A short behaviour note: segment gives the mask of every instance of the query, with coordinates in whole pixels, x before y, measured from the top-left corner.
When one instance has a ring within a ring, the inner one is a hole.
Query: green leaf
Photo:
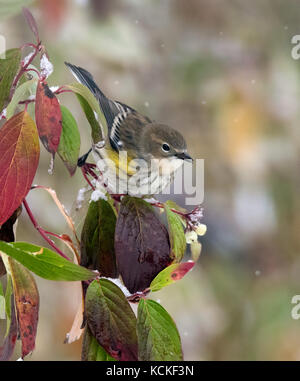
[[[84,333],[83,339],[82,348],[81,360],[84,361],[117,361],[107,353],[98,343],[91,333],[89,328],[87,327],[86,326]]]
[[[0,241],[0,250],[6,254],[19,262],[29,270],[41,277],[49,280],[62,281],[76,281],[94,279],[97,275],[96,273],[75,264],[67,260],[49,249],[24,242],[7,243]]]
[[[106,279],[100,279],[92,282],[89,286],[86,294],[85,307],[86,320],[92,334],[109,355],[118,360],[125,361],[137,361],[137,346],[136,323],[136,318],[129,304],[120,288],[110,281]]]
[[[66,86],[68,88],[77,94],[84,98],[84,102],[80,97],[78,98],[88,119],[89,123],[92,121],[91,128],[92,126],[92,132],[93,142],[96,143],[99,141],[104,140],[108,133],[107,123],[103,113],[100,108],[99,102],[98,101],[87,87],[79,83],[74,83]],[[99,124],[97,121],[98,127],[95,123],[95,120],[92,120],[92,115],[92,111],[95,111],[98,117],[98,120],[100,123],[101,128],[99,129]]]
[[[22,358],[23,358],[34,350],[37,330],[39,311],[39,295],[36,283],[31,273],[24,267],[12,258],[8,258],[8,260],[12,277],[16,308],[18,320],[18,325],[20,336],[22,343]]]
[[[76,121],[70,111],[64,106],[60,106],[62,117],[62,131],[58,148],[57,152],[67,168],[71,176],[75,173],[77,166],[77,162],[79,154],[80,148],[80,136],[78,128]]]
[[[0,113],[5,106],[6,102],[9,97],[11,86],[20,66],[21,56],[21,52],[20,48],[11,49],[6,52],[6,59],[0,59]],[[1,9],[0,12],[1,14]]]
[[[6,318],[5,307],[5,297],[2,284],[0,281],[0,319],[4,319]]]
[[[30,94],[30,90],[34,84],[38,82],[34,79],[27,81],[21,85],[17,88],[11,101],[7,107],[6,114],[6,118],[9,119],[14,115],[15,110],[18,105],[19,102],[26,99]]]
[[[101,128],[95,116],[95,114],[93,110],[87,101],[80,94],[76,94],[77,97],[82,108],[89,123],[91,127],[92,133],[92,139],[93,143],[96,143],[102,140],[103,140],[102,134],[101,132]]]
[[[152,300],[141,299],[138,306],[137,330],[139,351],[139,361],[179,361],[183,359],[180,337],[175,323],[165,309],[158,303]]]
[[[171,251],[175,261],[180,262],[185,252],[186,248],[186,241],[183,227],[181,218],[175,213],[171,211],[170,207],[170,203],[168,200],[164,205],[167,217],[169,230],[169,234],[171,246]]]
[[[106,200],[100,199],[96,202],[91,201],[82,231],[81,238],[81,265],[85,267],[98,270],[102,276],[116,278],[118,274],[114,249],[114,239],[116,220],[115,214],[109,203]]]
[[[175,201],[171,200],[169,200],[166,202],[169,208],[179,211],[183,213],[187,213],[187,209],[184,208],[178,205]],[[179,217],[181,216],[179,215],[178,215]]]
[[[179,263],[172,264],[160,272],[153,280],[150,285],[150,290],[153,292],[158,291],[164,287],[173,283],[183,278],[186,274],[188,272],[194,267],[195,263],[196,262],[189,261],[191,262],[187,262],[178,264]]]

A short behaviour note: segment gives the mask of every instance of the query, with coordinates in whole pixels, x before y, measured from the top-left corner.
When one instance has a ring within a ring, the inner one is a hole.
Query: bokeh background
[[[185,135],[191,155],[205,160],[205,177],[204,222],[208,227],[207,233],[201,240],[203,248],[197,267],[180,282],[152,295],[155,300],[159,299],[174,319],[181,335],[186,360],[300,360],[300,320],[291,319],[292,297],[300,293],[300,241],[299,112],[300,90],[300,62],[291,57],[291,37],[300,33],[300,5],[298,0],[188,0],[42,0],[36,1],[0,0],[0,33],[6,37],[7,48],[17,47],[33,39],[20,10],[22,5],[29,6],[38,23],[41,37],[56,68],[48,83],[54,86],[74,81],[63,63],[67,61],[84,67],[92,72],[106,94],[124,102],[155,119],[175,127]],[[68,345],[62,343],[69,330],[75,313],[74,284],[53,282],[36,278],[41,293],[41,310],[36,349],[28,360],[79,360],[81,341]],[[34,183],[53,187],[67,209],[71,210],[78,190],[84,184],[79,170],[71,179],[60,161],[56,162],[54,176],[48,176],[49,154],[42,148],[40,167]],[[46,192],[37,190],[30,193],[28,201],[40,224],[49,230],[59,233],[68,232],[67,226]],[[90,143],[90,129],[73,94],[61,94],[59,100],[72,111],[80,127],[82,143],[81,153],[85,153]],[[29,222],[24,212],[19,221],[17,239],[45,244]]]

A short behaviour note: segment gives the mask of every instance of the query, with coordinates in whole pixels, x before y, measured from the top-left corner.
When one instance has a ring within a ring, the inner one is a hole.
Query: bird
[[[184,160],[193,161],[192,157],[188,154],[186,141],[180,132],[164,124],[158,123],[122,102],[109,99],[97,85],[91,73],[81,67],[64,62],[78,82],[86,86],[98,101],[107,123],[108,135],[105,140],[105,145],[93,144],[91,149],[79,159],[78,164],[82,166],[91,151],[102,176],[102,181],[111,194],[127,194],[133,196],[152,196],[162,192],[165,188],[173,182],[176,171],[183,165]]]

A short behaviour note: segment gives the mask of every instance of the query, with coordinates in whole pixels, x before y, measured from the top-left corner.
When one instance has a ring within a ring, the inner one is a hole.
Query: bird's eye
[[[170,146],[166,143],[165,142],[162,146],[162,150],[165,152],[169,152],[170,150]]]

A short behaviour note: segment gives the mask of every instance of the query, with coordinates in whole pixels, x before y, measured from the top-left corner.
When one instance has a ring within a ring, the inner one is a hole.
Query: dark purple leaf
[[[132,293],[146,289],[157,274],[171,263],[170,252],[170,244],[167,230],[158,218],[149,204],[141,199],[127,196],[125,196],[122,201],[117,221],[115,235],[115,249],[118,267],[124,283],[128,290]]]

